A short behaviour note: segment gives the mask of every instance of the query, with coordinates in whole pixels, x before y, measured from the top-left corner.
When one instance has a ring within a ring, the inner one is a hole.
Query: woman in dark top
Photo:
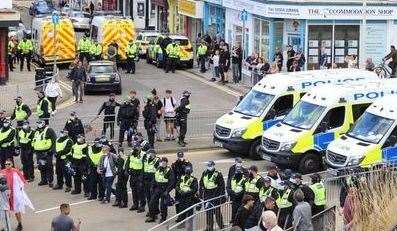
[[[223,84],[228,82],[228,71],[230,67],[230,54],[227,45],[223,45],[220,50],[220,59],[219,63],[220,69],[221,81]]]
[[[242,206],[238,209],[236,214],[233,220],[233,226],[237,226],[241,228],[244,231],[245,222],[251,213],[252,209],[254,206],[255,201],[253,197],[250,195],[244,195],[243,199],[242,200]]]

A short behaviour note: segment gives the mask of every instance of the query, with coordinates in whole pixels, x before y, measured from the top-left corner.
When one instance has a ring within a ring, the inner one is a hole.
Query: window
[[[300,93],[300,98],[302,98],[306,93],[307,92],[304,92]]]
[[[254,21],[254,50],[259,56],[267,59],[269,55],[269,23],[270,22],[255,18]]]
[[[365,103],[367,104],[360,104],[354,105],[352,106],[353,116],[353,121],[357,121],[358,119],[370,105],[370,103]]]
[[[291,94],[292,95],[287,95],[279,97],[274,104],[272,108],[276,111],[276,116],[281,116],[285,115],[292,109],[293,105],[293,95]]]
[[[343,125],[345,116],[345,107],[343,106],[339,107],[337,107],[330,110],[327,113],[321,122],[318,128],[317,127],[317,132],[323,132],[324,127],[322,126],[325,126],[325,131],[340,127]]]

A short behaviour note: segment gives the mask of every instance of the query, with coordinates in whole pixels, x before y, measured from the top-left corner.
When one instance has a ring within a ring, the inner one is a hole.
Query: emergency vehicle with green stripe
[[[331,85],[315,88],[305,94],[302,98],[284,118],[283,120],[267,130],[263,133],[261,153],[263,159],[282,165],[293,167],[298,167],[300,172],[305,173],[315,172],[322,169],[322,159],[329,143],[344,134],[351,128],[354,123],[375,100],[384,96],[397,94],[397,80],[391,79],[383,80],[379,80],[373,82],[359,83],[356,85]]]
[[[328,166],[332,168],[359,167],[364,168],[384,162],[396,164],[397,160],[397,149],[396,145],[397,141],[397,96],[392,95],[379,99],[372,104],[355,123],[351,130],[337,139],[330,143],[327,149],[325,161]],[[379,90],[378,92],[373,94],[382,94]]]
[[[334,69],[332,70],[316,70],[288,73],[281,73],[270,75],[259,82],[252,88],[230,112],[219,118],[216,122],[213,140],[215,144],[232,152],[243,154],[248,154],[251,158],[258,159],[259,157],[258,153],[261,143],[261,139],[263,131],[269,128],[282,119],[293,107],[306,92],[315,87],[327,84],[350,84],[365,81],[378,80],[376,73],[355,69]]]

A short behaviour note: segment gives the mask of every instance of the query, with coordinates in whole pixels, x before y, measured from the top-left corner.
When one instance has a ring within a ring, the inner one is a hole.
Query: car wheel
[[[311,152],[304,154],[304,155],[300,161],[299,166],[299,171],[304,174],[306,174],[320,171],[322,168],[321,156],[320,153],[318,153]]]
[[[248,155],[249,155],[250,158],[254,160],[258,160],[260,159],[260,155],[259,152],[261,144],[261,140],[259,139],[256,140],[251,144]]]

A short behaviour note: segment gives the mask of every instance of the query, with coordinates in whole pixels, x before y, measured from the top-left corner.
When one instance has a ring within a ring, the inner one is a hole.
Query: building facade
[[[225,9],[222,5],[222,0],[205,0],[204,3],[203,29],[203,33],[209,35],[214,38],[215,37],[225,38]]]

